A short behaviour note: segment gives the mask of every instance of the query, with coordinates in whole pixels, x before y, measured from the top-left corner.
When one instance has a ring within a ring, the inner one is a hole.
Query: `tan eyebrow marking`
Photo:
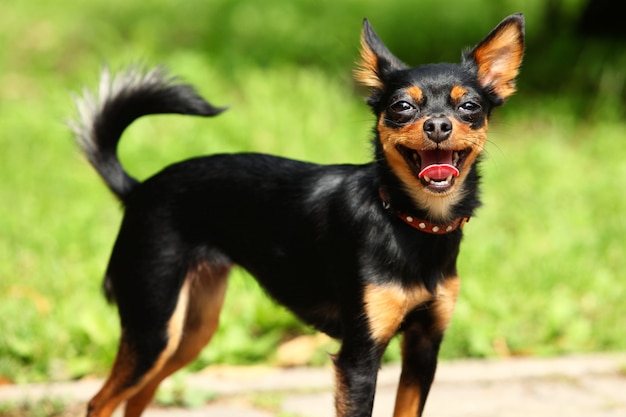
[[[456,102],[460,100],[464,95],[468,93],[468,90],[463,87],[455,85],[456,86],[453,86],[450,93],[450,98],[451,96],[452,100]]]
[[[423,100],[423,93],[421,89],[419,87],[415,86],[410,86],[406,91],[415,101],[419,103]]]

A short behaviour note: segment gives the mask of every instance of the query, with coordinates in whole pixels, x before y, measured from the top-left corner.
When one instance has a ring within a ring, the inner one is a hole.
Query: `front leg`
[[[451,319],[456,301],[460,284],[458,277],[446,278],[437,288],[434,300],[426,309],[418,309],[408,316],[405,325],[402,344],[402,368],[394,412],[394,417],[418,417],[422,416],[426,399],[433,381],[437,364],[437,358],[441,342],[445,331]]]
[[[390,340],[396,333],[406,313],[407,307],[407,297],[404,290],[398,285],[379,285],[369,284],[364,288],[362,307],[355,311],[344,310],[343,316],[351,318],[344,322],[345,331],[340,351],[334,359],[336,378],[336,392],[335,401],[337,417],[370,417],[372,412],[378,371],[380,367],[381,357]]]
[[[351,317],[344,325],[345,332],[340,352],[334,359],[336,371],[336,408],[338,417],[371,416],[378,372],[382,355],[390,340],[397,332],[408,312],[416,306],[423,304],[433,296],[424,288],[420,286],[409,288],[393,282],[382,284],[369,284],[364,287],[362,307],[355,311],[344,310],[343,317]]]
[[[377,345],[366,334],[364,339],[358,338],[344,339],[339,353],[333,357],[336,381],[335,404],[337,417],[371,417],[378,373],[380,365],[382,354],[386,345]]]

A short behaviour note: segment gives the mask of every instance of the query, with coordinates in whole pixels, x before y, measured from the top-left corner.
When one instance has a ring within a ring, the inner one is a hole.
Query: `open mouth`
[[[443,192],[451,188],[454,183],[455,178],[460,175],[460,170],[465,160],[470,153],[470,149],[458,150],[443,150],[441,149],[422,151],[415,150],[398,144],[397,149],[404,158],[407,164],[415,176],[420,179],[423,185],[430,190],[436,192]]]

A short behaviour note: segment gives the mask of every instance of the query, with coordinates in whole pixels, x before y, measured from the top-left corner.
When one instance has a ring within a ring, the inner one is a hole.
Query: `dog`
[[[122,133],[136,119],[145,115],[171,113],[212,117],[225,110],[207,103],[194,89],[159,67],[149,70],[132,69],[115,77],[104,71],[98,97],[86,92],[76,100],[79,114],[72,127],[83,153],[126,209],[106,272],[103,286],[109,299],[117,304],[121,325],[119,349],[107,381],[88,404],[88,417],[108,417],[124,402],[126,417],[141,416],[162,380],[193,360],[216,332],[230,268],[236,263],[251,273],[274,300],[288,307],[300,320],[342,342],[334,356],[336,416],[344,417],[371,416],[381,356],[394,335],[402,333],[402,365],[394,412],[394,417],[421,416],[435,373],[439,348],[453,312],[460,285],[456,263],[465,223],[480,205],[478,164],[487,138],[488,119],[492,111],[513,94],[524,51],[524,15],[518,13],[505,18],[473,48],[463,52],[461,62],[407,66],[389,51],[365,18],[362,28],[360,63],[354,74],[357,81],[371,91],[367,101],[376,119],[373,136],[373,162],[360,165],[321,165],[256,153],[222,154],[195,158],[170,165],[142,183],[126,173],[115,152]]]

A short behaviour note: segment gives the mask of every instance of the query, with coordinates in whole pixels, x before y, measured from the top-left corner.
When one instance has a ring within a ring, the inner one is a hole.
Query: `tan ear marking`
[[[493,92],[503,99],[507,98],[515,92],[515,78],[517,77],[522,60],[524,47],[523,40],[523,34],[521,24],[514,19],[500,26],[485,39],[473,52],[473,56],[478,66],[478,79],[481,85],[486,88],[490,88]]]
[[[361,59],[358,64],[358,65],[354,72],[354,76],[357,82],[367,87],[378,88],[383,88],[383,83],[380,78],[378,72],[378,57],[367,43],[365,37],[365,31],[363,31],[361,37]]]

